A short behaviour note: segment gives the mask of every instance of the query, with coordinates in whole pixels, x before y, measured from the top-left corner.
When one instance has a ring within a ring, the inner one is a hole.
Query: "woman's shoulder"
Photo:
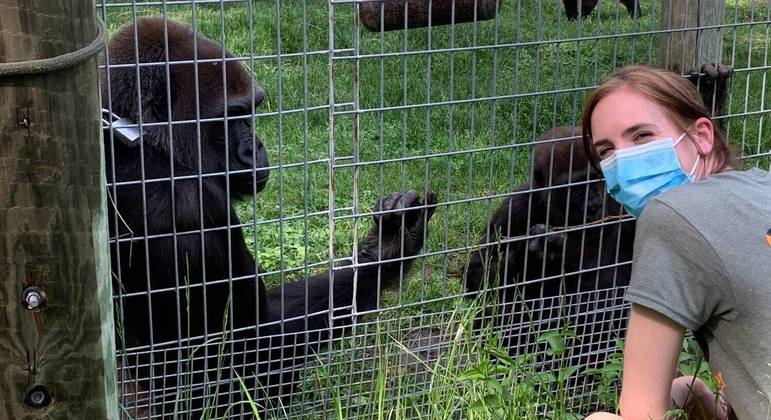
[[[766,187],[771,186],[771,172],[757,167],[753,167],[743,170],[730,170],[705,177],[700,181],[692,185],[703,185],[709,187],[723,187],[727,184],[731,184],[736,183],[740,185],[745,185],[749,186],[753,184],[759,186],[765,185]]]
[[[708,176],[697,182],[683,185],[672,189],[651,200],[655,204],[656,199],[686,217],[694,213],[698,214],[723,213],[739,206],[745,207],[754,203],[766,205],[771,201],[771,172],[757,168],[752,168],[747,170],[732,170]]]
[[[756,231],[758,223],[767,223],[771,210],[771,173],[763,169],[754,168],[747,170],[733,170],[709,176],[697,182],[680,186],[667,191],[649,201],[638,222],[638,226],[646,227],[648,232],[660,229],[681,229],[686,224],[708,237],[719,236],[726,234],[725,230],[736,231],[744,230],[742,224],[749,231]]]

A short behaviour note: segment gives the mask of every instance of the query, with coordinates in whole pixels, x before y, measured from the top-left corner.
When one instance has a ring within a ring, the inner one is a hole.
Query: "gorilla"
[[[618,329],[616,323],[601,325],[593,324],[590,317],[619,310],[623,306],[618,287],[628,285],[631,272],[632,245],[634,237],[634,223],[631,217],[625,217],[621,206],[606,194],[600,173],[590,165],[585,155],[581,138],[581,127],[558,127],[544,134],[534,146],[532,175],[530,180],[518,186],[493,214],[478,250],[472,254],[466,272],[466,290],[470,296],[497,286],[498,300],[497,313],[484,313],[484,319],[494,318],[494,325],[502,331],[505,346],[515,355],[535,352],[537,334],[558,327],[562,320],[568,319],[577,335],[574,350],[578,354],[598,353],[600,343],[612,344],[610,333]],[[620,319],[623,314],[613,312],[611,319]]]
[[[733,73],[733,67],[729,65],[718,63],[705,63],[689,71],[687,77],[696,87],[699,92],[704,103],[714,118],[717,117],[717,123],[721,129],[726,129],[726,123],[724,118],[718,118],[725,116],[725,101],[730,89],[730,79]]]
[[[563,0],[563,4],[567,18],[570,20],[575,20],[579,18],[579,9],[580,11],[580,16],[585,17],[591,14],[594,9],[599,2],[599,0]],[[617,0],[625,7],[632,18],[640,17],[642,14],[641,8],[639,0]]]
[[[132,353],[137,394],[132,401],[144,400],[154,415],[172,416],[174,412],[236,414],[242,410],[237,373],[261,407],[290,394],[304,360],[330,338],[339,337],[352,322],[353,311],[376,310],[381,291],[399,282],[423,246],[427,223],[436,209],[436,195],[427,191],[423,200],[416,191],[391,194],[375,203],[374,224],[359,246],[356,268],[350,262],[323,273],[267,291],[257,265],[244,240],[241,222],[230,202],[262,192],[270,176],[266,149],[252,128],[254,111],[266,94],[241,63],[219,44],[192,31],[183,23],[146,16],[117,30],[109,43],[106,69],[101,73],[102,106],[109,111],[111,127],[105,128],[104,137],[112,264],[115,280],[117,337],[124,347],[124,361]],[[141,124],[134,137],[119,129],[118,121]]]

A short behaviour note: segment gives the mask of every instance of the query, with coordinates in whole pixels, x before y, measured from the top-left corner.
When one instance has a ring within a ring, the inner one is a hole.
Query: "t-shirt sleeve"
[[[717,253],[700,232],[683,216],[660,200],[654,199],[648,203],[637,224],[631,279],[626,295],[627,301],[647,307],[668,317],[687,329],[696,330],[705,324],[710,318],[733,311],[734,292],[729,279]]]

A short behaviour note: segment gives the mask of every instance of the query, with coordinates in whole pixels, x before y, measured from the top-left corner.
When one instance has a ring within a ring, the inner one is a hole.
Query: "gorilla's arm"
[[[381,291],[393,285],[407,273],[414,258],[422,249],[426,227],[435,209],[436,197],[433,192],[428,193],[424,204],[416,191],[404,193],[395,193],[381,199],[376,207],[373,226],[364,240],[358,255],[358,263],[367,265],[359,266],[356,285],[354,281],[354,268],[348,264],[334,271],[333,301],[331,306],[335,309],[334,316],[343,318],[334,327],[346,325],[351,322],[344,316],[351,313],[355,289],[356,311],[366,311],[376,309]],[[269,321],[288,320],[282,324],[284,332],[310,331],[328,328],[330,297],[328,272],[323,272],[304,280],[285,284],[282,291],[280,287],[268,290]],[[335,328],[336,335],[343,332],[341,328]],[[284,303],[282,315],[281,310],[282,298]],[[365,264],[379,261],[385,262],[373,264]]]
[[[526,182],[516,187],[511,196],[507,198],[495,212],[488,225],[485,235],[480,241],[480,249],[473,253],[466,271],[466,292],[470,293],[482,290],[490,286],[495,277],[499,259],[501,254],[508,255],[512,247],[517,246],[518,243],[512,243],[504,244],[502,250],[499,240],[504,237],[513,237],[527,234],[530,226],[537,223],[542,223],[546,211],[542,211],[538,193],[532,193],[530,183]],[[507,271],[511,272],[516,267],[507,267]]]

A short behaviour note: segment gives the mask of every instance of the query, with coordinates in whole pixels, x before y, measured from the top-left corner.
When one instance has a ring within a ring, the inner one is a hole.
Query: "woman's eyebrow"
[[[649,123],[638,123],[629,127],[623,131],[622,136],[626,137],[630,136],[639,130],[644,129],[648,129],[655,132],[658,128],[655,124]],[[612,146],[612,142],[606,138],[604,138],[594,141],[593,142],[593,146],[596,148],[601,145],[608,144]]]
[[[638,123],[624,130],[622,134],[624,136],[630,136],[635,132],[641,129],[647,128],[655,131],[657,127],[653,124],[647,123]]]
[[[612,145],[612,141],[611,143],[608,139],[602,139],[598,140],[592,142],[594,143],[592,144],[594,148],[598,148],[597,147],[605,144]]]

